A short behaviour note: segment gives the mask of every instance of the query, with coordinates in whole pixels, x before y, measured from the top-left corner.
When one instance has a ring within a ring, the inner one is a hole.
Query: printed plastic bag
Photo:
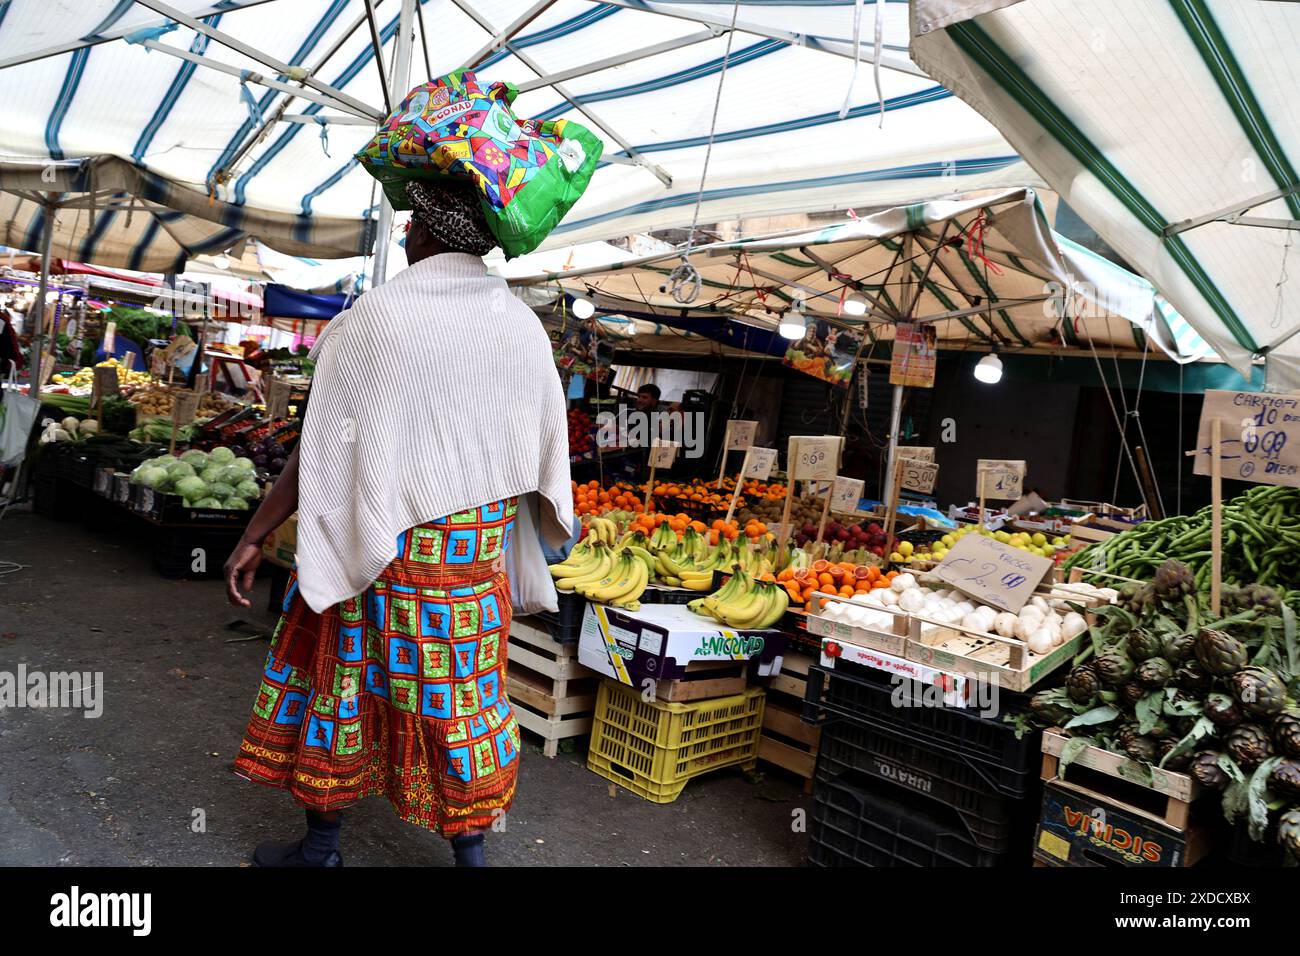
[[[471,72],[462,70],[414,88],[355,158],[381,183],[394,209],[410,209],[404,190],[404,181],[450,175],[475,182],[489,225],[508,259],[531,251],[542,242],[584,192],[601,157],[603,143],[582,125],[570,121],[518,119],[510,108],[518,92],[512,84],[494,83],[484,92]]]
[[[544,610],[554,612],[558,611],[558,595],[548,568],[540,537],[539,513],[540,502],[536,491],[519,496],[511,542],[504,554],[504,563],[511,589],[513,612],[518,615],[534,614]]]

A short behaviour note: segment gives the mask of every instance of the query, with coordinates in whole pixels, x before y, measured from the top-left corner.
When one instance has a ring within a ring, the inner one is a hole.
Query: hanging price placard
[[[842,439],[836,436],[795,436],[790,439],[789,470],[791,480],[831,480],[836,476],[839,466],[839,456]]]
[[[911,459],[928,462],[935,462],[935,450],[933,446],[901,446],[897,446],[896,453],[899,458]]]
[[[776,449],[752,446],[746,450],[742,473],[744,478],[764,481],[769,478],[775,466],[777,459],[777,453]]]
[[[983,535],[971,534],[961,538],[934,569],[932,573],[959,590],[984,603],[1014,613],[1018,612],[1028,601],[1053,564],[1052,559],[1031,554]]]
[[[1022,460],[989,460],[979,459],[977,463],[977,490],[981,497],[1005,500],[1015,500],[1021,498],[1023,491],[1023,481],[1026,470],[1026,463]]]
[[[901,488],[923,494],[931,494],[937,477],[938,465],[932,461],[909,458],[901,458]]]
[[[172,414],[173,425],[179,428],[188,425],[194,420],[201,397],[198,393],[191,391],[178,391],[174,395]]]
[[[650,451],[649,460],[650,466],[655,469],[671,467],[675,461],[678,452],[681,446],[679,444],[661,443],[657,439]]]
[[[830,486],[830,510],[837,513],[851,513],[856,511],[864,492],[864,480],[837,476]]]
[[[268,417],[273,420],[284,419],[288,417],[291,388],[290,384],[283,379],[277,377],[271,379],[267,390],[266,407]]]
[[[725,448],[727,452],[747,449],[753,445],[757,427],[757,421],[743,420],[731,420],[727,423],[725,435]]]

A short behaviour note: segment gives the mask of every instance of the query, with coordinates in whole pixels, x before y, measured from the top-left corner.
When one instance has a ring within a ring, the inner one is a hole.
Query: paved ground
[[[0,563],[0,671],[103,671],[104,714],[88,720],[80,712],[27,708],[0,710],[0,865],[241,865],[258,840],[298,835],[302,818],[286,795],[240,780],[230,771],[266,653],[266,641],[233,639],[270,630],[271,616],[229,607],[217,581],[171,581],[160,578],[150,566],[148,543],[136,533],[109,535],[11,509],[0,523],[0,559],[23,566],[15,571]],[[582,751],[548,761],[533,744],[524,752],[518,798],[504,832],[490,836],[489,854],[494,865],[798,865],[805,856],[806,836],[792,831],[793,810],[809,805],[791,777],[771,768],[755,783],[732,769],[694,781],[673,805],[651,805],[586,770]],[[439,838],[399,821],[383,799],[371,798],[347,813],[341,848],[349,865],[450,865],[450,852]],[[206,819],[205,833],[191,828],[198,810]],[[267,582],[259,581],[258,597],[265,603]]]

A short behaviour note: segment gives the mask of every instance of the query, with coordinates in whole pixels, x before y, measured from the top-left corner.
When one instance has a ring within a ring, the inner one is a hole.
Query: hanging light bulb
[[[590,300],[583,297],[575,297],[572,302],[571,308],[573,314],[577,319],[584,320],[589,318],[595,314],[595,306]]]
[[[802,302],[797,300],[793,307],[781,316],[778,327],[778,331],[781,336],[790,340],[798,340],[804,336],[806,329],[806,318],[802,310]]]
[[[849,296],[844,300],[842,308],[844,313],[849,316],[859,317],[865,314],[867,310],[867,302],[861,297],[855,294]]]
[[[225,255],[224,254],[216,256],[212,261],[213,266],[221,270],[227,270],[230,266],[230,259]]]
[[[989,353],[979,360],[974,369],[974,377],[979,381],[986,384],[995,384],[999,382],[1003,373],[1003,365],[996,353]]]

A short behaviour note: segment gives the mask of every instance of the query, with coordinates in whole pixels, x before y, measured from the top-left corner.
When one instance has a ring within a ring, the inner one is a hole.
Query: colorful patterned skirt
[[[317,615],[302,600],[292,576],[259,691],[234,770],[244,778],[286,789],[306,807],[324,812],[344,808],[371,794],[385,794],[401,818],[448,836],[489,827],[513,803],[518,763],[520,731],[505,691],[507,637],[511,614],[510,588],[500,562],[513,530],[516,500],[479,507],[411,529],[398,537],[397,557],[365,592]]]

